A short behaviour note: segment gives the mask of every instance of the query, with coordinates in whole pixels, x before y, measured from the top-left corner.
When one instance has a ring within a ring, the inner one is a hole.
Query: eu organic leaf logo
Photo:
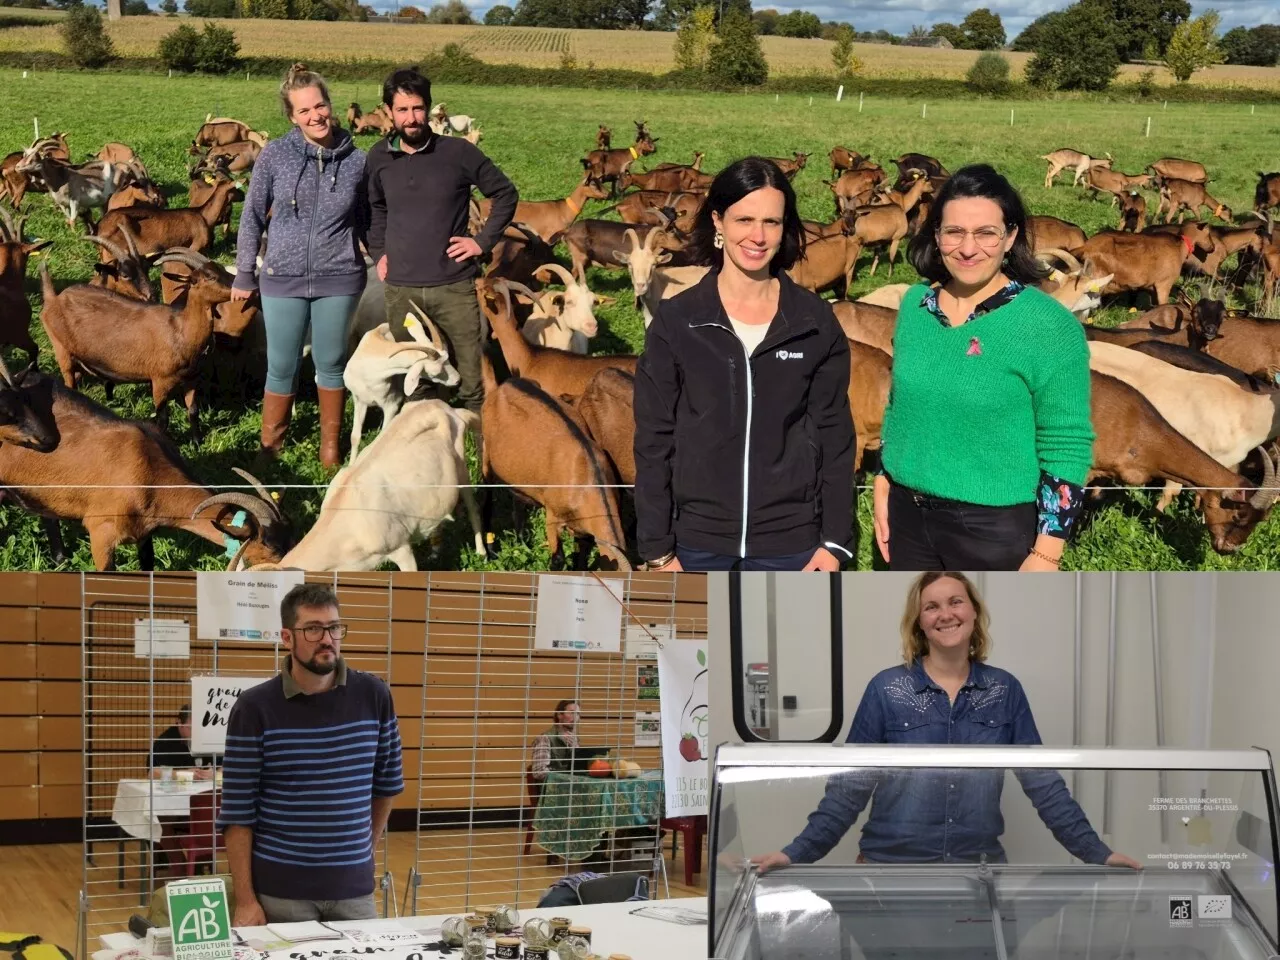
[[[210,900],[210,898],[206,895],[202,895],[203,905],[208,908],[213,908],[216,906],[215,902]]]
[[[706,655],[704,650],[699,649],[696,654],[698,662],[700,666],[706,666]]]

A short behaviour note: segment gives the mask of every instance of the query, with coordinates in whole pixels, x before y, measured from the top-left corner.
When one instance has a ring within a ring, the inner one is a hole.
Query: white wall
[[[1049,745],[1103,745],[1108,743],[1108,709],[1113,746],[1156,746],[1156,677],[1151,614],[1153,581],[1160,632],[1164,745],[1184,747],[1243,747],[1256,744],[1280,751],[1280,646],[1275,641],[1280,575],[1136,574],[986,575],[974,577],[991,610],[993,645],[990,662],[1014,673],[1026,689],[1042,739]],[[900,660],[899,623],[911,575],[881,573],[843,576],[840,580],[844,603],[843,740],[869,677]],[[1205,784],[1172,776],[1161,785],[1154,774],[1115,773],[1109,796],[1104,774],[1084,771],[1068,782],[1100,834],[1122,837],[1133,855],[1160,848],[1159,823],[1147,810],[1152,796],[1195,796]],[[797,598],[777,624],[777,646],[782,661],[774,668],[782,688],[819,709],[830,683],[819,635],[827,577],[788,575],[812,578],[814,591],[789,585],[777,593]],[[769,808],[741,825],[751,854],[779,848],[793,837],[822,793],[818,780],[781,792]],[[1060,863],[1063,855],[1011,778],[1005,790],[1006,846],[1011,858]],[[729,663],[727,575],[709,577],[709,640],[714,663]],[[712,742],[735,742],[730,701],[733,678],[718,670],[712,690]],[[765,593],[763,574],[743,575],[743,596],[754,605]],[[857,829],[853,829],[833,856],[855,856]],[[763,606],[752,607],[753,631],[764,636]],[[824,729],[826,715],[804,717],[804,731]],[[1115,620],[1114,665],[1111,669],[1110,620],[1114,588]]]

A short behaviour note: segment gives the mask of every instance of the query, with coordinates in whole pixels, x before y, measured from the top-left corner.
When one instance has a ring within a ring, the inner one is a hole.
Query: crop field
[[[1220,198],[1239,212],[1250,209],[1256,170],[1276,169],[1280,107],[1171,104],[1154,110],[1149,138],[1144,136],[1150,106],[1067,102],[1018,103],[970,101],[930,104],[923,119],[920,103],[867,97],[860,114],[857,102],[769,96],[616,92],[440,86],[434,98],[478,118],[486,134],[481,146],[530,199],[565,196],[580,177],[579,158],[592,146],[598,122],[612,126],[617,144],[626,141],[634,120],[644,119],[662,143],[650,162],[687,162],[695,149],[706,151],[705,168],[713,171],[748,153],[788,157],[793,150],[814,151],[811,163],[795,180],[802,216],[829,221],[832,212],[825,153],[839,142],[883,160],[916,150],[939,157],[951,170],[974,161],[992,162],[1020,187],[1030,210],[1076,221],[1089,232],[1116,223],[1112,207],[1066,185],[1043,189],[1044,163],[1036,157],[1062,145],[1115,156],[1117,170],[1134,171],[1162,155],[1193,157],[1206,162]],[[231,114],[279,136],[287,129],[277,107],[274,80],[165,79],[152,76],[0,73],[0,155],[31,142],[35,115],[43,132],[65,131],[77,159],[112,139],[132,144],[178,206],[186,203],[186,147],[206,113]],[[1260,525],[1240,552],[1227,558],[1214,553],[1188,493],[1165,514],[1154,512],[1155,493],[1128,491],[1109,496],[1065,554],[1068,569],[1274,569],[1280,566],[1280,517]],[[207,388],[202,413],[204,444],[192,443],[182,412],[170,410],[170,430],[198,477],[207,484],[238,484],[230,467],[249,465],[257,449],[261,375],[232,374],[216,356],[218,388]],[[541,514],[533,511],[522,531],[512,521],[509,495],[497,494],[495,558],[483,565],[467,550],[470,534],[464,516],[448,525],[436,552],[419,548],[420,565],[464,569],[545,569],[550,559],[542,543]],[[316,458],[317,428],[314,397],[303,397],[281,462],[265,476],[299,533],[311,526],[324,490]],[[48,255],[58,286],[88,280],[96,249],[67,230],[47,198],[37,194],[27,202],[28,233],[56,240]],[[644,341],[626,273],[592,269],[591,287],[620,301],[600,310],[601,333],[592,344],[597,352],[640,351]],[[50,569],[51,561],[37,521],[23,511],[0,501],[0,568]],[[155,539],[158,566],[214,569],[226,560],[206,542],[162,530]],[[153,412],[147,387],[117,387],[113,409],[143,419]],[[860,495],[860,568],[871,568],[870,502],[866,491]],[[63,524],[68,546],[79,545],[68,569],[90,567],[89,549],[78,526]],[[872,278],[865,255],[851,296],[859,296],[886,281],[884,267]],[[331,94],[339,104],[357,97],[355,84],[336,84]],[[118,551],[122,568],[137,566],[134,549]],[[912,269],[899,262],[893,281],[914,280]],[[86,392],[105,403],[101,384],[89,377]],[[28,291],[38,312],[35,260]],[[595,216],[607,203],[591,200],[583,216]],[[42,351],[41,368],[56,372],[51,353]],[[1115,323],[1124,311],[1113,307],[1101,319]],[[226,262],[233,253],[219,242],[214,253]],[[365,428],[366,443],[376,431],[376,415]],[[32,332],[46,344],[37,319]]]
[[[674,69],[674,33],[647,31],[570,30],[543,28],[364,23],[332,23],[247,19],[224,22],[236,33],[244,56],[328,59],[412,59],[457,42],[485,62],[556,68],[563,53],[571,53],[584,68],[590,63],[658,73]],[[864,66],[862,75],[871,78],[962,78],[978,55],[975,51],[930,49],[879,44],[855,44],[855,53]],[[829,40],[762,36],[762,47],[774,75],[832,71]],[[107,26],[118,53],[127,57],[154,56],[161,37],[175,27],[172,17],[128,17]],[[1217,66],[1195,74],[1192,84],[1220,87],[1280,88],[1280,68]],[[0,30],[0,51],[63,51],[56,26],[24,26]],[[1020,77],[1030,54],[1006,52],[1014,78]],[[1130,64],[1122,66],[1120,79],[1132,82],[1145,66]],[[1160,66],[1154,80],[1159,85],[1173,84],[1172,76]]]

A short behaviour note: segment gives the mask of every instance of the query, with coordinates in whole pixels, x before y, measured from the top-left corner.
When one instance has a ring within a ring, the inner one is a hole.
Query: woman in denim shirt
[[[857,711],[848,741],[853,743],[986,744],[1041,744],[1025,693],[1015,676],[985,663],[989,646],[987,613],[976,590],[963,574],[943,572],[922,574],[910,591],[902,624],[904,664],[882,671],[870,682]],[[1000,803],[1004,769],[922,772],[896,771],[837,775],[829,781],[825,795],[803,831],[784,850],[752,859],[764,871],[794,863],[812,863],[826,856],[854,823],[874,793],[875,799],[861,836],[859,861],[893,863],[1007,861],[999,839],[1004,829]],[[1024,769],[1013,771],[1044,822],[1067,851],[1084,862],[1142,869],[1135,860],[1111,850],[1097,835],[1056,770]]]

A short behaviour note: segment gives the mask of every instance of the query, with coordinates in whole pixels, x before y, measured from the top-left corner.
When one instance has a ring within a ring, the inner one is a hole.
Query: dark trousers
[[[1037,535],[1038,509],[1034,502],[1004,507],[983,506],[921,495],[897,484],[891,484],[889,499],[889,538],[890,568],[895,571],[954,571],[1017,570],[1030,553]]]
[[[483,399],[483,386],[481,376],[481,357],[484,345],[481,341],[481,318],[474,278],[432,287],[404,287],[387,284],[385,288],[386,317],[394,339],[401,342],[414,340],[404,325],[405,314],[413,313],[409,304],[416,304],[440,330],[449,350],[450,361],[459,373],[457,396],[465,407],[479,415]]]
[[[793,555],[773,557],[750,557],[743,558],[733,555],[722,555],[707,551],[684,547],[677,545],[677,556],[683,569],[688,572],[753,571],[800,571],[810,560],[817,549],[817,544],[811,549]]]

